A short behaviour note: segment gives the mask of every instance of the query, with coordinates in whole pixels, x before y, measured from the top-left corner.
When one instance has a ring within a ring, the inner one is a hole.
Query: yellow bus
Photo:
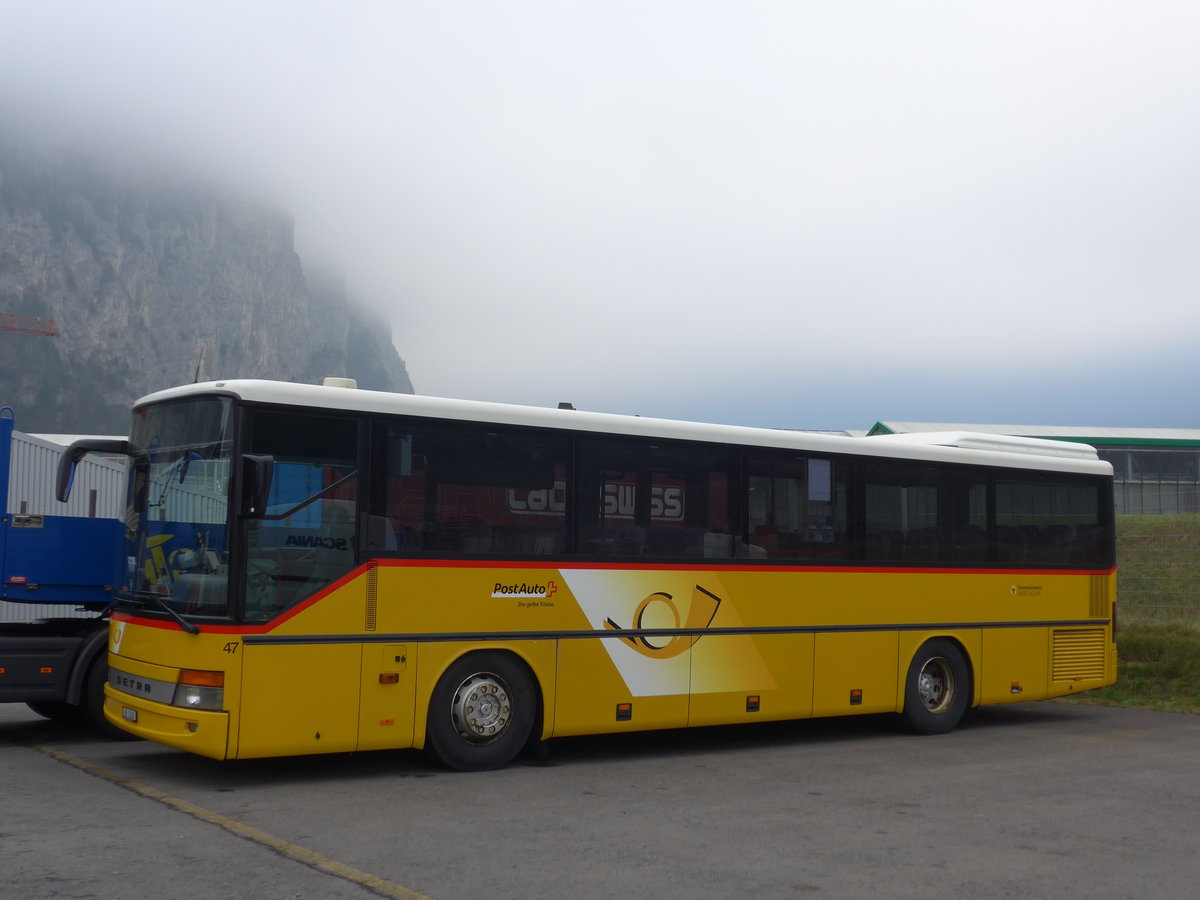
[[[128,576],[111,621],[105,714],[111,722],[142,738],[217,759],[421,747],[442,764],[465,771],[498,767],[553,737],[871,713],[894,713],[915,733],[946,733],[971,706],[1068,695],[1114,682],[1116,673],[1114,525],[1111,468],[1086,445],[962,433],[868,438],[714,425],[373,392],[353,387],[233,380],[174,387],[137,402],[128,441],[77,441],[62,458],[59,494],[66,492],[73,463],[92,449],[131,457]]]

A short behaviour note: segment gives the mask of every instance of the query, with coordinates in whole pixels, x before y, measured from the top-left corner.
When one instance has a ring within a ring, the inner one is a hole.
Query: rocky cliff
[[[354,376],[363,388],[411,392],[411,384],[385,324],[352,304],[334,278],[307,276],[294,247],[291,217],[279,210],[215,188],[173,176],[101,166],[80,153],[0,145],[0,313],[55,320],[56,337],[0,331],[0,404],[15,408],[20,430],[121,434],[128,428],[129,404],[144,393],[199,379],[256,377],[318,383],[326,374]]]

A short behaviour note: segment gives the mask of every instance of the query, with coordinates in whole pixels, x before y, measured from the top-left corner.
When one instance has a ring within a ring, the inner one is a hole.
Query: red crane
[[[0,331],[12,332],[48,336],[55,336],[57,332],[54,320],[10,314],[0,313]]]

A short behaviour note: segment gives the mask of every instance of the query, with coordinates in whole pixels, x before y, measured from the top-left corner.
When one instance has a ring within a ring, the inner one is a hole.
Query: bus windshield
[[[178,615],[227,616],[231,612],[228,585],[228,525],[232,440],[232,406],[228,398],[204,397],[136,409],[130,438],[134,467],[126,524],[127,553],[133,567],[125,596],[146,606],[150,601]]]

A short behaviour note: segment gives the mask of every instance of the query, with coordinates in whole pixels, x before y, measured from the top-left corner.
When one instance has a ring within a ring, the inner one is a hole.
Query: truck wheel
[[[25,705],[35,713],[50,720],[64,722],[78,722],[80,717],[80,708],[64,701],[49,701],[47,702],[29,702]]]
[[[535,694],[532,678],[523,664],[504,652],[482,652],[468,655],[454,663],[442,676],[432,694],[427,721],[426,750],[439,763],[460,771],[476,771],[499,768],[510,762],[525,746],[530,737],[535,719]]]
[[[80,711],[83,721],[106,737],[121,740],[132,740],[136,737],[111,724],[104,716],[104,686],[107,681],[107,664],[104,651],[91,664],[86,677],[81,702]]]

